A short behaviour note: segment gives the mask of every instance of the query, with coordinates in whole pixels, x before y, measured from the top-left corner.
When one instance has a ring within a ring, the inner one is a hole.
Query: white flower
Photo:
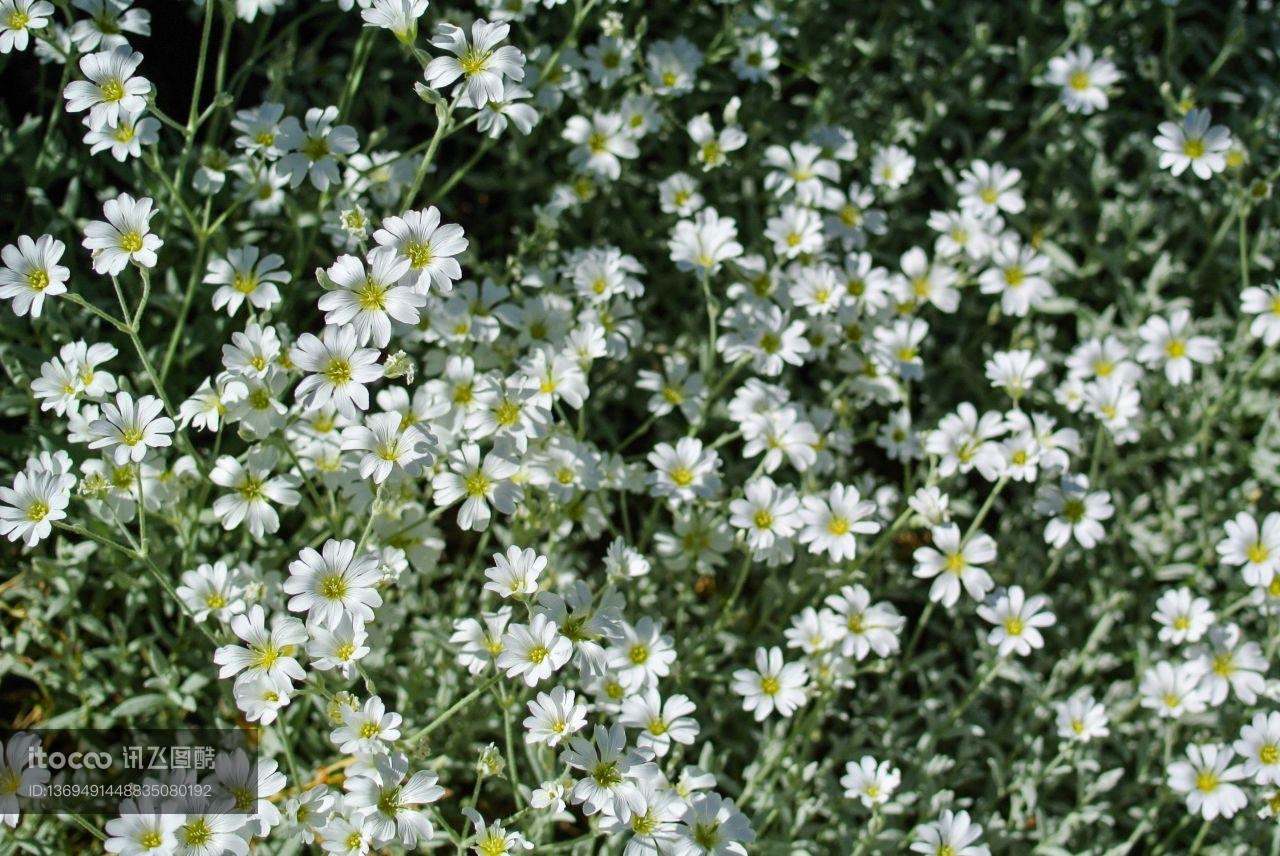
[[[1199,688],[1201,675],[1200,671],[1190,664],[1180,664],[1176,666],[1162,660],[1145,671],[1139,686],[1142,707],[1155,710],[1160,717],[1174,719],[1204,711],[1208,700]]]
[[[232,490],[214,501],[213,510],[225,529],[230,530],[246,522],[251,535],[259,537],[279,530],[279,517],[272,503],[288,507],[299,504],[301,498],[296,488],[300,483],[294,475],[271,475],[279,454],[273,449],[259,447],[250,453],[245,464],[230,456],[219,457],[210,473],[210,479],[213,483]]]
[[[937,821],[916,826],[913,834],[919,839],[912,843],[910,849],[915,852],[937,856],[990,856],[990,850],[986,845],[977,843],[982,836],[982,827],[972,822],[968,813],[964,811],[943,810]]]
[[[614,636],[614,640],[607,650],[607,665],[618,673],[621,679],[633,688],[651,684],[668,675],[677,657],[672,636],[662,634],[661,624],[646,616],[634,625],[623,622]]]
[[[51,776],[47,768],[29,763],[31,749],[41,744],[41,737],[24,731],[11,732],[7,741],[0,741],[0,824],[15,830],[21,817],[19,798],[30,798],[37,789],[47,784]]]
[[[670,752],[672,742],[686,746],[692,745],[700,730],[700,726],[689,714],[694,712],[695,706],[687,696],[679,694],[673,695],[664,700],[660,697],[656,686],[650,686],[642,692],[624,700],[618,722],[625,727],[641,729],[635,743],[639,748],[651,750],[658,759],[664,757]]]
[[[569,119],[562,134],[563,138],[575,145],[568,155],[571,166],[612,181],[618,179],[621,174],[621,159],[634,159],[640,153],[634,139],[628,132],[620,114],[595,112],[589,120],[583,116],[574,116]]]
[[[997,549],[995,540],[984,533],[976,533],[964,542],[959,527],[952,522],[944,525],[934,526],[931,533],[933,545],[916,548],[913,556],[916,566],[912,574],[918,578],[933,579],[929,594],[930,599],[949,609],[958,601],[962,587],[976,601],[981,602],[994,587],[994,582],[989,573],[980,566],[996,559]]]
[[[121,816],[107,822],[104,828],[107,838],[102,846],[106,852],[123,856],[171,856],[178,852],[179,844],[176,835],[177,830],[184,823],[185,815],[166,811],[161,813],[156,812],[161,807],[145,799],[135,803],[134,799],[127,799],[122,802]]]
[[[361,478],[371,479],[375,484],[382,484],[397,467],[410,475],[417,475],[434,462],[435,437],[416,424],[403,425],[404,418],[400,413],[377,413],[366,417],[363,425],[351,426],[343,430],[342,451],[359,451],[365,453],[360,461],[359,471]]]
[[[281,122],[276,143],[283,155],[277,166],[281,174],[289,177],[291,186],[296,188],[309,177],[314,187],[323,192],[341,179],[335,157],[353,154],[359,146],[355,129],[348,125],[333,126],[338,117],[338,108],[334,106],[310,108],[305,115],[305,126],[294,117],[287,117]]]
[[[243,612],[246,607],[244,592],[237,573],[229,569],[225,562],[219,561],[212,564],[207,563],[199,565],[194,571],[186,571],[182,574],[181,583],[175,590],[191,612],[195,621],[203,622],[212,614],[218,621],[227,622],[235,615]]]
[[[1280,343],[1280,283],[1245,289],[1241,294],[1241,311],[1255,316],[1251,322],[1249,330],[1251,335],[1262,340],[1267,347],[1273,347]]]
[[[961,173],[961,180],[957,186],[961,210],[981,219],[989,219],[1001,213],[1018,214],[1026,208],[1020,191],[1015,187],[1021,178],[1021,171],[997,163],[992,165],[978,159]]]
[[[373,238],[380,246],[393,248],[400,256],[408,260],[409,267],[402,280],[402,284],[412,286],[417,293],[425,295],[432,284],[440,294],[450,294],[454,282],[462,278],[461,266],[455,257],[465,252],[469,244],[462,227],[456,224],[442,224],[439,210],[432,205],[424,209],[409,211],[400,216],[392,216],[385,219],[380,229],[374,232]]]
[[[863,660],[873,652],[879,657],[889,657],[900,649],[900,635],[906,621],[890,603],[871,603],[870,594],[862,585],[843,586],[838,593],[827,597],[824,602],[842,622],[840,649],[843,656]]]
[[[1233,623],[1209,629],[1206,640],[1207,644],[1188,652],[1190,657],[1189,666],[1201,675],[1200,689],[1211,706],[1224,704],[1230,691],[1245,704],[1254,704],[1258,696],[1266,690],[1265,673],[1269,667],[1258,642],[1244,642],[1239,626]]]
[[[1170,788],[1185,796],[1188,810],[1201,815],[1205,820],[1212,820],[1220,816],[1229,818],[1247,805],[1248,800],[1243,790],[1233,783],[1247,777],[1243,766],[1229,766],[1235,753],[1227,746],[1193,744],[1187,747],[1187,760],[1175,762],[1169,766],[1167,782]]]
[[[1222,562],[1240,567],[1246,584],[1254,586],[1268,586],[1280,571],[1280,513],[1272,512],[1265,517],[1260,525],[1254,516],[1246,512],[1239,512],[1233,519],[1225,523],[1226,537],[1218,543],[1216,548]]]
[[[474,837],[475,843],[471,849],[478,856],[507,856],[507,854],[516,854],[533,849],[534,845],[526,839],[524,835],[517,831],[508,832],[502,825],[495,823],[487,825],[483,818],[475,809],[468,807],[463,810],[464,815],[476,826]]]
[[[462,528],[479,531],[487,527],[491,517],[490,504],[502,514],[512,514],[515,510],[516,502],[523,497],[523,489],[510,480],[518,471],[518,466],[495,450],[488,453],[481,459],[480,447],[474,443],[464,443],[460,448],[450,453],[448,460],[448,469],[437,473],[432,480],[433,500],[437,506],[445,507],[463,499],[458,515],[458,523]]]
[[[572,793],[573,803],[582,805],[584,813],[589,816],[605,810],[625,821],[629,821],[636,791],[635,770],[648,758],[633,750],[627,751],[625,731],[621,725],[615,724],[607,728],[602,725],[595,725],[592,741],[580,736],[573,737],[561,757],[570,768],[582,771],[585,775],[575,783]]]
[[[1198,178],[1205,180],[1226,169],[1225,153],[1231,147],[1232,139],[1229,130],[1222,126],[1211,126],[1210,112],[1206,109],[1193,109],[1188,111],[1181,123],[1163,122],[1158,127],[1159,134],[1154,140],[1154,145],[1160,150],[1159,165],[1161,169],[1170,169],[1174,176],[1180,176],[1189,166]]]
[[[133,110],[122,110],[117,123],[113,125],[104,124],[98,127],[88,129],[83,140],[90,147],[90,154],[96,154],[102,151],[109,150],[113,158],[122,163],[131,157],[136,158],[141,157],[143,145],[152,145],[158,141],[160,124],[157,119],[142,116],[141,111]]]
[[[773,550],[776,543],[789,544],[800,524],[800,500],[789,486],[778,486],[765,475],[745,484],[743,497],[729,502],[730,524],[744,532],[748,545],[757,556],[762,556]]]
[[[567,663],[573,652],[573,645],[570,639],[560,634],[557,624],[539,612],[534,615],[529,625],[514,624],[502,638],[503,650],[497,656],[496,665],[501,670],[505,670],[508,677],[521,677],[528,686],[532,687],[549,677]]]
[[[1261,712],[1254,714],[1252,721],[1242,727],[1239,738],[1234,744],[1235,752],[1244,759],[1243,772],[1245,776],[1253,778],[1257,785],[1280,785],[1280,712],[1273,711],[1268,713]]]
[[[372,0],[371,5],[361,11],[361,15],[366,27],[374,27],[389,30],[403,43],[412,44],[417,32],[417,20],[427,12],[428,0]]]
[[[125,45],[84,56],[79,61],[80,70],[88,80],[70,82],[64,90],[68,112],[74,113],[89,109],[88,125],[92,128],[118,125],[121,112],[140,113],[147,108],[145,96],[151,92],[151,83],[143,77],[134,77],[133,73],[142,62],[143,55]]]
[[[525,742],[531,744],[541,744],[554,748],[587,725],[587,707],[577,702],[577,696],[573,691],[557,686],[548,693],[540,693],[528,702],[529,716],[524,720]]]
[[[778,216],[769,218],[763,236],[773,242],[773,250],[780,258],[793,259],[803,254],[821,252],[825,242],[822,229],[822,222],[818,214],[811,209],[788,205],[783,208]]]
[[[730,124],[717,133],[711,122],[709,115],[704,113],[690,120],[686,129],[697,148],[695,152],[695,160],[702,164],[704,172],[727,163],[727,153],[743,148],[747,141],[747,135],[738,125]]]
[[[745,845],[754,841],[755,833],[747,816],[737,808],[733,800],[724,798],[713,792],[695,794],[687,800],[677,831],[678,836],[675,853],[679,856],[747,856],[749,851]]]
[[[1160,641],[1175,644],[1198,641],[1212,625],[1215,619],[1215,614],[1210,607],[1210,601],[1203,597],[1195,597],[1187,587],[1165,591],[1157,601],[1153,620],[1162,626],[1157,636]]]
[[[873,185],[896,189],[904,185],[911,178],[917,161],[903,148],[891,145],[877,150],[872,159],[871,166],[870,180]]]
[[[305,681],[306,673],[292,654],[295,647],[303,645],[307,640],[307,632],[302,622],[287,614],[277,614],[272,617],[270,629],[266,623],[266,613],[260,605],[254,604],[246,612],[231,618],[231,629],[246,646],[230,645],[219,647],[214,653],[214,662],[221,666],[219,678],[237,677],[239,684],[264,676],[279,686],[288,687],[294,681]]]
[[[5,245],[0,253],[4,265],[0,269],[0,299],[12,300],[12,308],[17,316],[40,317],[44,299],[66,293],[70,270],[59,263],[65,250],[64,243],[48,235],[42,235],[34,241],[26,235],[18,237],[17,244]]]
[[[109,450],[117,466],[122,466],[129,462],[140,463],[151,448],[165,448],[172,444],[171,435],[177,427],[171,418],[161,415],[165,404],[152,395],[142,396],[135,401],[127,392],[119,392],[113,402],[103,403],[100,418],[90,424],[89,429],[95,438],[88,445],[94,449],[104,448]]]
[[[389,248],[378,248],[369,254],[369,270],[356,256],[342,255],[319,279],[328,292],[318,300],[318,307],[326,312],[325,323],[331,325],[350,325],[355,329],[359,345],[372,344],[378,348],[385,348],[391,338],[393,320],[408,325],[416,325],[419,320],[419,308],[426,298],[410,287],[398,284],[410,269],[409,259]]]
[[[996,352],[985,366],[985,373],[992,386],[1003,391],[1016,401],[1029,391],[1035,378],[1047,370],[1046,362],[1029,350],[1015,350]]]
[[[1115,510],[1108,491],[1088,491],[1087,477],[1075,475],[1064,475],[1059,486],[1049,486],[1036,501],[1034,508],[1038,514],[1054,517],[1046,526],[1044,535],[1046,542],[1057,548],[1063,548],[1073,536],[1084,549],[1092,549],[1106,534],[1101,521],[1112,519]]]
[[[982,605],[976,610],[982,619],[994,625],[987,638],[989,644],[997,646],[1001,657],[1012,652],[1024,657],[1045,644],[1039,629],[1056,624],[1056,616],[1045,610],[1048,600],[1040,595],[1026,596],[1022,588],[1016,585],[997,595],[993,606]]]
[[[702,269],[711,275],[718,272],[723,262],[740,257],[744,251],[737,239],[736,221],[731,218],[721,217],[714,208],[706,208],[696,213],[692,220],[682,220],[676,223],[668,245],[672,260],[680,270]]]
[[[997,245],[991,256],[991,266],[979,276],[980,289],[983,294],[1000,294],[1002,314],[1015,317],[1026,316],[1030,310],[1038,310],[1056,294],[1045,275],[1050,269],[1049,259],[1031,247],[1016,240],[1006,239]]]
[[[1085,743],[1097,738],[1105,737],[1110,734],[1109,719],[1104,706],[1096,701],[1089,691],[1085,689],[1075,693],[1066,701],[1056,705],[1057,736],[1065,740]]]
[[[103,209],[107,222],[92,221],[85,226],[82,246],[92,251],[94,271],[100,274],[115,276],[122,272],[131,260],[142,268],[153,268],[157,262],[157,251],[164,243],[162,239],[149,231],[149,222],[156,212],[152,210],[153,201],[146,197],[136,199],[122,192],[118,197],[105,201]]]
[[[408,777],[409,760],[402,752],[376,756],[372,767],[361,770],[358,775],[349,774],[344,782],[346,808],[363,814],[363,826],[376,846],[384,846],[397,840],[405,849],[414,850],[434,836],[434,829],[427,815],[415,807],[436,802],[445,796],[446,790],[439,786],[437,773],[419,770]]]
[[[22,51],[28,47],[31,31],[45,28],[49,23],[49,19],[55,12],[54,6],[45,0],[0,0],[0,53],[7,54],[13,51]]]
[[[472,23],[470,43],[465,30],[453,24],[441,22],[431,44],[453,54],[432,59],[425,68],[424,75],[427,84],[434,88],[445,87],[462,77],[466,78],[464,104],[477,108],[504,98],[504,78],[518,83],[523,80],[525,57],[517,48],[509,45],[496,47],[507,36],[511,28],[506,23],[491,23],[478,19]]]
[[[54,522],[65,518],[75,477],[71,475],[45,471],[18,472],[12,488],[0,487],[0,526],[0,532],[11,541],[22,540],[27,547],[32,547],[51,534]]]
[[[660,442],[647,457],[654,470],[647,478],[652,494],[659,497],[668,497],[673,504],[690,503],[696,499],[709,497],[718,492],[721,482],[717,471],[720,464],[719,455],[712,450],[704,449],[700,440],[690,437],[683,437],[674,446]]]
[[[383,371],[377,364],[379,353],[376,349],[360,348],[356,331],[351,327],[330,327],[324,329],[320,337],[306,332],[300,336],[291,352],[291,360],[299,368],[309,373],[297,387],[296,394],[300,403],[308,410],[316,410],[332,403],[342,415],[352,418],[369,407],[369,395],[366,385],[382,377]]]
[[[548,560],[546,556],[540,555],[534,550],[521,548],[513,545],[505,553],[495,553],[492,557],[494,565],[486,570],[485,574],[489,581],[484,586],[485,590],[491,591],[504,598],[533,595],[538,592],[538,578],[546,568]]]
[[[1045,79],[1048,84],[1062,87],[1060,99],[1066,110],[1071,113],[1091,114],[1097,110],[1105,110],[1109,103],[1106,89],[1119,81],[1120,75],[1114,64],[1108,60],[1095,57],[1091,47],[1082,44],[1078,49],[1068,52],[1063,56],[1050,59]]]
[[[1192,363],[1208,363],[1216,361],[1221,355],[1221,349],[1214,339],[1204,336],[1187,336],[1186,332],[1191,320],[1190,312],[1184,309],[1174,311],[1168,320],[1158,316],[1151,317],[1142,326],[1138,332],[1144,343],[1137,353],[1138,360],[1152,368],[1163,367],[1167,380],[1174,386],[1190,383],[1192,376]]]
[[[361,623],[353,621],[349,614],[344,614],[335,627],[329,628],[319,625],[309,627],[308,631],[311,637],[306,646],[310,667],[322,671],[337,670],[345,680],[350,680],[357,672],[356,664],[371,652],[367,644],[368,635]]]
[[[880,530],[880,524],[867,519],[877,511],[874,501],[863,500],[856,487],[835,483],[824,497],[811,495],[804,497],[800,517],[803,527],[799,534],[800,543],[808,545],[809,551],[814,554],[826,552],[832,561],[838,562],[855,557],[857,546],[855,536],[859,534],[874,534]]]
[[[323,545],[321,553],[310,547],[304,547],[296,560],[289,564],[289,578],[283,583],[283,591],[291,597],[287,607],[293,612],[308,612],[307,620],[334,628],[346,615],[357,622],[373,621],[375,609],[383,604],[382,598],[375,588],[382,576],[375,555],[368,553],[356,558],[356,543],[350,540],[330,540]]]
[[[359,709],[343,705],[341,709],[342,725],[330,732],[330,740],[344,753],[380,756],[389,754],[392,744],[401,737],[402,718],[398,713],[387,711],[384,703],[379,696],[374,695],[367,699]]]
[[[256,246],[248,246],[241,249],[229,250],[225,257],[213,257],[203,279],[204,283],[219,286],[212,296],[212,304],[215,311],[224,309],[233,317],[246,300],[258,310],[269,310],[281,301],[280,287],[290,281],[290,274],[283,268],[284,258],[275,254],[262,255]]]
[[[769,649],[757,648],[755,656],[756,669],[741,669],[734,672],[732,690],[743,697],[743,709],[753,713],[756,721],[763,721],[775,711],[784,718],[789,718],[805,700],[809,674],[803,663],[786,663],[781,649],[775,646]]]
[[[870,755],[862,757],[858,762],[847,762],[844,775],[840,779],[840,784],[844,789],[844,796],[849,799],[858,799],[864,807],[871,809],[884,804],[892,797],[901,781],[901,772],[888,761],[878,762]]]

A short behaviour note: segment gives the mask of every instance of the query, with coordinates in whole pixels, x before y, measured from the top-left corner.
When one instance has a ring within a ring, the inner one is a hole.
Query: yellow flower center
[[[325,379],[330,383],[334,385],[342,385],[347,383],[352,379],[349,362],[344,359],[334,357],[330,359],[322,373]]]
[[[464,479],[464,488],[467,495],[473,498],[481,498],[487,496],[491,483],[488,477],[483,472],[477,472]]]
[[[1181,340],[1174,339],[1170,341],[1166,346],[1166,353],[1171,358],[1180,358],[1186,355],[1186,344]]]
[[[342,575],[338,574],[333,574],[323,579],[319,587],[321,596],[329,600],[339,600],[345,597],[348,591],[348,584]]]
[[[636,665],[642,665],[646,663],[650,655],[648,648],[642,644],[637,644],[632,646],[628,653],[629,660]]]
[[[136,136],[136,130],[134,126],[121,122],[120,126],[115,130],[114,138],[117,142],[124,143],[130,142]]]
[[[760,688],[763,693],[770,696],[776,695],[779,691],[781,687],[779,682],[775,677],[767,676],[761,679],[760,684]]]
[[[755,514],[753,518],[753,522],[756,528],[763,530],[768,529],[772,524],[774,519],[772,514],[767,509],[760,509]]]
[[[125,96],[125,89],[122,82],[116,79],[111,79],[100,85],[100,91],[103,102],[112,103],[120,101]]]
[[[540,664],[549,656],[550,651],[546,646],[539,644],[530,649],[527,656],[529,661],[534,664]]]
[[[850,528],[849,522],[842,518],[834,517],[828,524],[828,531],[831,535],[842,536],[848,533]]]
[[[1018,287],[1024,282],[1025,274],[1020,266],[1015,265],[1004,269],[1004,278],[1008,286],[1013,287]]]
[[[683,466],[679,466],[671,471],[670,477],[675,484],[680,487],[687,487],[694,481],[694,475],[690,468]]]
[[[1198,790],[1204,793],[1211,793],[1217,788],[1219,780],[1216,774],[1211,771],[1203,771],[1196,776],[1195,785]]]
[[[967,564],[962,554],[958,553],[950,553],[945,558],[945,570],[950,573],[959,575],[965,569]]]
[[[471,48],[463,55],[458,60],[464,72],[468,76],[472,76],[484,70],[487,64],[490,54],[487,52],[481,52]]]
[[[231,284],[232,288],[236,291],[243,294],[249,294],[255,291],[258,285],[257,277],[251,272],[245,273],[238,272],[233,275]]]
[[[153,830],[145,833],[138,838],[138,844],[148,850],[160,848],[164,842],[162,834],[157,831]]]
[[[1280,747],[1274,744],[1265,744],[1259,751],[1259,759],[1263,764],[1272,765],[1280,760]]]
[[[142,235],[137,231],[131,231],[120,234],[119,245],[121,249],[128,253],[136,253],[143,249],[144,243]]]
[[[985,187],[980,192],[980,196],[983,202],[988,205],[992,205],[996,203],[999,197],[998,191],[992,187]]]
[[[371,279],[366,278],[364,282],[355,292],[356,301],[363,311],[369,312],[374,311],[386,311],[386,296],[388,289],[385,285],[375,282]]]
[[[509,428],[517,423],[520,415],[521,410],[519,406],[508,400],[504,400],[494,409],[494,416],[498,425],[503,428]]]
[[[36,522],[42,521],[48,514],[50,510],[49,505],[39,500],[35,500],[27,509],[26,517],[29,521]]]
[[[1004,620],[1003,625],[1008,635],[1013,636],[1020,636],[1024,628],[1024,624],[1020,618],[1011,616]]]
[[[1205,147],[1203,141],[1197,138],[1186,140],[1183,147],[1184,155],[1193,160],[1202,157],[1205,153]]]
[[[1262,543],[1256,543],[1249,547],[1247,552],[1247,556],[1250,563],[1256,564],[1260,564],[1267,561],[1270,554],[1268,549]]]
[[[213,832],[209,825],[207,820],[202,817],[197,817],[182,827],[181,833],[182,843],[190,847],[200,847],[208,843],[213,837]]]
[[[411,268],[415,270],[419,270],[426,267],[433,259],[433,254],[429,245],[415,241],[407,243],[403,250],[404,255],[410,260]]]
[[[316,162],[325,158],[330,154],[330,150],[328,142],[324,137],[309,137],[302,147],[302,153],[312,162]]]
[[[1078,70],[1071,74],[1069,80],[1069,84],[1070,88],[1078,92],[1083,92],[1090,88],[1091,84],[1090,76],[1088,72],[1083,70]]]

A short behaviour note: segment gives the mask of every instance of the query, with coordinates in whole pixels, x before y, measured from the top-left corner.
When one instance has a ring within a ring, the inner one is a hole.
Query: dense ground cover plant
[[[209,0],[0,0],[1,132],[1,479],[0,684],[4,728],[257,726],[257,765],[216,775],[259,783],[250,814],[130,804],[111,816],[29,814],[22,800],[37,778],[12,738],[0,759],[0,853],[831,853],[1280,853],[1280,683],[1270,676],[1280,643],[1280,409],[1275,406],[1280,313],[1272,184],[1280,173],[1280,17],[1272,2],[688,3]]]

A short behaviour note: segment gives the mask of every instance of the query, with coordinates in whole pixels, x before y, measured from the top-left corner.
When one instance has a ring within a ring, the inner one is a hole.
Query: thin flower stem
[[[67,813],[67,816],[83,829],[101,842],[106,842],[109,838],[103,831],[92,824],[80,814],[76,813]]]
[[[420,730],[408,738],[407,743],[411,745],[423,740],[503,680],[504,675],[500,673],[492,676],[469,693],[461,698]]]

